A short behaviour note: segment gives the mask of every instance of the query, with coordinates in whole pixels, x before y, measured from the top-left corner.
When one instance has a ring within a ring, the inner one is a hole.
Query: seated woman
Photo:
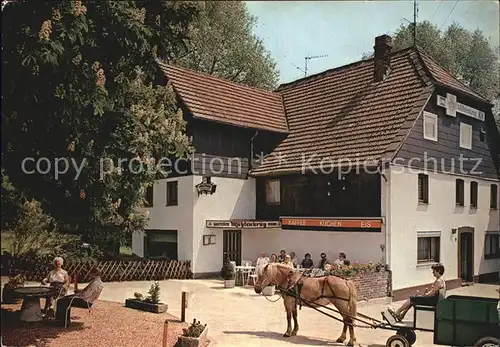
[[[63,261],[62,257],[55,257],[54,260],[55,269],[51,270],[47,276],[47,277],[42,280],[41,284],[45,285],[49,282],[49,286],[56,289],[59,295],[65,295],[70,285],[70,278],[66,270],[62,269]],[[44,311],[52,308],[52,304],[53,298],[49,297],[46,300]]]
[[[278,262],[277,258],[278,259],[276,254],[274,253],[272,253],[270,258],[269,263],[276,263]]]
[[[313,260],[311,259],[311,255],[308,253],[306,253],[304,258],[301,263],[301,267],[307,269],[312,268],[313,266]]]
[[[417,296],[411,296],[398,310],[394,311],[390,308],[387,309],[394,317],[397,321],[402,321],[407,312],[412,306],[419,305],[436,306],[440,298],[440,295],[444,296],[445,294],[446,286],[445,281],[441,278],[445,270],[443,264],[436,264],[432,266],[433,275],[437,278],[436,279],[431,288],[424,293],[423,295],[419,296],[417,291]]]

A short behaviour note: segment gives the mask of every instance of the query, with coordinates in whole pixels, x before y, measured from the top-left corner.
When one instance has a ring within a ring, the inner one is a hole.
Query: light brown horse
[[[332,303],[337,309],[341,315],[344,323],[342,333],[336,342],[344,343],[346,336],[347,328],[349,328],[350,339],[347,346],[353,346],[356,341],[354,330],[352,317],[356,317],[357,311],[357,290],[352,282],[339,277],[329,275],[321,277],[304,277],[300,272],[296,271],[285,265],[278,263],[271,263],[258,269],[258,279],[254,285],[254,289],[257,294],[261,293],[263,288],[270,285],[277,285],[284,291],[289,290],[296,293],[296,298],[292,295],[283,295],[287,318],[287,329],[283,336],[288,337],[296,335],[299,328],[297,317],[297,305],[299,300],[304,298],[307,307],[308,304],[313,307],[320,307],[314,304],[326,306]],[[294,328],[291,328],[291,319],[293,316]]]

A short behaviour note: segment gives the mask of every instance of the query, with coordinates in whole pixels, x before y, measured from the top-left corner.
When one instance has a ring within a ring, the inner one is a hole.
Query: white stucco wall
[[[337,259],[340,251],[346,253],[348,259],[352,262],[371,262],[375,263],[382,260],[384,254],[380,247],[384,242],[385,237],[383,232],[344,232],[292,230],[270,229],[246,229],[242,231],[242,240],[243,244],[242,259],[255,261],[259,255],[260,251],[265,251],[269,257],[271,253],[279,254],[280,249],[285,249],[288,253],[294,251],[301,261],[306,253],[310,253],[316,267],[322,252],[326,253],[328,259],[333,260]]]
[[[170,178],[156,181],[154,185],[153,194],[153,206],[147,209],[149,212],[149,222],[146,229],[173,230],[177,230],[178,256],[178,260],[191,260],[193,255],[193,221],[194,181],[193,176],[183,176],[185,177]],[[166,186],[168,181],[178,181],[178,206],[166,206]],[[144,243],[143,232],[137,232],[133,234],[132,243],[132,249],[134,253],[140,256],[144,256]]]
[[[429,283],[432,279],[430,264],[422,265],[417,265],[417,231],[441,231],[440,260],[446,268],[444,276],[445,280],[458,278],[458,247],[457,236],[452,236],[451,229],[467,226],[474,228],[474,275],[496,271],[500,271],[498,259],[484,260],[484,239],[486,231],[500,230],[499,211],[490,209],[490,184],[494,181],[465,177],[461,177],[465,182],[465,207],[455,207],[455,180],[459,177],[447,174],[429,172],[429,204],[423,205],[418,203],[418,171],[394,165],[389,170],[390,214],[388,220],[390,230],[391,268],[393,272],[393,290]],[[478,209],[470,209],[470,180],[478,181]]]
[[[246,179],[239,179],[214,177],[210,180],[217,185],[215,194],[198,196],[194,188],[194,185],[202,181],[202,176],[194,176],[193,192],[194,209],[192,229],[192,247],[194,251],[192,272],[198,273],[219,272],[222,266],[223,252],[223,229],[205,228],[206,220],[255,219],[256,200],[255,193],[255,180],[252,178]],[[203,234],[216,234],[216,244],[203,246]],[[242,243],[245,241],[242,235]]]

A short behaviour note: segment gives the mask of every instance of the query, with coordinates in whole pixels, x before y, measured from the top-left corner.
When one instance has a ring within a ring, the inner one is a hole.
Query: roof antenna
[[[301,68],[295,64],[293,63],[291,63],[296,69],[301,71],[305,73],[307,72],[305,71]]]
[[[305,59],[305,70],[303,70],[304,72],[304,77],[307,77],[308,63],[309,60],[314,59],[326,57],[328,57],[328,55],[323,55],[319,56],[306,56]]]
[[[417,26],[418,7],[417,1],[418,0],[414,0],[414,13],[413,30],[413,38],[414,46],[416,46],[416,42]]]
[[[410,22],[408,19],[404,18],[403,19],[409,23],[412,24],[413,40],[413,46],[416,46],[416,42],[417,26],[418,8],[417,0],[414,0],[413,5],[414,5],[413,16],[413,22]]]

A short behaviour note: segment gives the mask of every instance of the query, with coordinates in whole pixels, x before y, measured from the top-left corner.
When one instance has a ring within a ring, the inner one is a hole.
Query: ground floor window
[[[418,237],[417,254],[417,263],[434,262],[440,262],[440,235],[433,233],[419,233]]]
[[[500,233],[487,233],[485,236],[485,251],[484,249],[485,259],[487,259],[500,258],[500,242],[499,244]]]
[[[157,259],[178,260],[178,256],[177,247],[178,243],[177,236],[177,230],[146,230],[145,241],[145,251],[144,253],[146,258]]]

